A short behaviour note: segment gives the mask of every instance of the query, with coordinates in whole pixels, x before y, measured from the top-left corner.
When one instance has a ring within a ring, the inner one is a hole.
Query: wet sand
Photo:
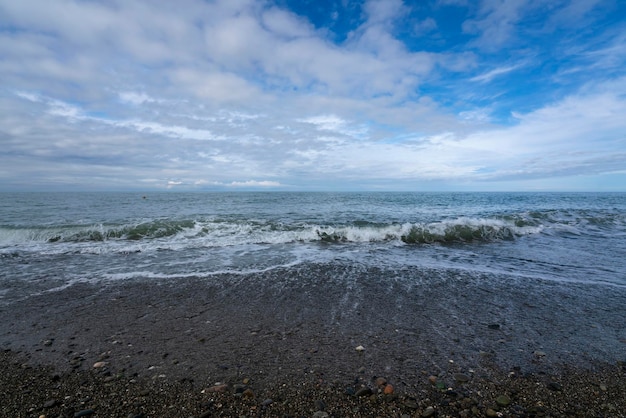
[[[600,310],[594,296],[557,287],[539,298],[523,286],[475,285],[464,290],[463,276],[444,286],[413,287],[392,277],[372,283],[373,272],[338,286],[335,277],[325,276],[290,281],[289,274],[261,273],[259,277],[220,276],[212,280],[188,279],[175,282],[133,281],[104,284],[81,283],[1,306],[0,342],[3,392],[0,401],[0,415],[7,416],[87,416],[162,416],[400,416],[539,416],[622,417],[626,408],[626,367],[619,357],[620,348],[626,349],[623,320],[624,292],[605,296]],[[578,320],[576,330],[569,327]]]

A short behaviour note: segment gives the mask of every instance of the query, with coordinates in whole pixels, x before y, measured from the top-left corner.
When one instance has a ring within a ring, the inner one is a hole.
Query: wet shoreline
[[[365,386],[373,392],[364,398],[379,397],[385,408],[398,407],[398,413],[422,414],[428,406],[419,402],[429,398],[440,411],[448,389],[462,388],[478,401],[480,389],[498,382],[492,393],[506,392],[512,375],[521,381],[540,383],[544,394],[563,392],[549,389],[550,382],[569,387],[568,391],[605,394],[607,405],[615,404],[608,387],[625,387],[623,361],[618,356],[626,347],[621,319],[626,292],[598,295],[594,289],[566,287],[554,284],[534,295],[539,285],[527,283],[502,283],[462,274],[429,282],[406,281],[407,272],[393,273],[381,270],[314,269],[274,271],[250,275],[224,275],[213,280],[191,279],[176,281],[133,280],[116,283],[79,283],[54,292],[45,292],[18,303],[1,306],[0,313],[6,319],[0,327],[0,344],[10,361],[28,365],[39,373],[48,365],[63,380],[72,375],[95,376],[98,385],[131,380],[144,385],[182,384],[194,396],[206,396],[200,392],[224,382],[230,386],[217,396],[237,401],[236,386],[248,380],[257,406],[282,390],[286,399],[298,399],[301,386],[311,394],[320,389],[326,396],[359,404],[364,400],[354,395]],[[398,399],[387,402],[383,390],[375,382],[381,376],[388,381]],[[464,409],[478,408],[483,417],[493,399],[481,406],[467,404]],[[584,388],[568,384],[570,374],[588,385]],[[434,375],[445,387],[437,387],[427,379]],[[417,401],[417,409],[405,406],[409,398]],[[467,377],[467,381],[458,381],[458,374]],[[524,405],[526,417],[532,405]]]

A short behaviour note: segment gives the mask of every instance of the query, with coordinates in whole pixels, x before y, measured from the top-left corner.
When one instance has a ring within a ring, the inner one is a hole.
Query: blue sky
[[[597,191],[626,190],[626,2],[615,0],[372,0],[176,1],[0,0],[0,190],[578,190]]]

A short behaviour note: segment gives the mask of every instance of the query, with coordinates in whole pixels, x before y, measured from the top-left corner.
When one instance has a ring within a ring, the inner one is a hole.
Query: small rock
[[[404,402],[404,406],[410,409],[418,409],[418,404],[415,400],[411,399],[406,399]]]
[[[537,350],[537,351],[534,352],[534,355],[539,358],[547,356],[546,355],[546,353],[542,351]]]
[[[43,408],[46,409],[54,407],[57,403],[57,401],[55,400],[49,400],[44,403]]]
[[[600,384],[599,386],[600,390],[605,391],[607,391],[608,388],[607,387],[605,384]]]
[[[424,417],[430,417],[434,415],[436,411],[433,406],[429,406],[422,412],[421,416]]]
[[[103,361],[99,361],[95,363],[94,362],[93,368],[95,368],[97,369],[105,367],[107,364],[107,363]]]
[[[497,417],[498,415],[498,413],[494,410],[490,408],[489,407],[486,411],[486,416],[489,417]]]
[[[349,396],[354,396],[356,394],[354,388],[350,387],[347,387],[345,390],[345,394]]]
[[[228,391],[228,384],[217,384],[219,385],[215,385],[207,389],[206,391],[212,393],[224,393]]]
[[[261,404],[264,409],[273,403],[273,400],[269,398],[265,399]]]
[[[244,392],[247,388],[247,386],[242,384],[236,384],[233,386],[233,390],[235,394],[240,393],[240,394]]]
[[[368,387],[364,387],[356,391],[356,396],[360,397],[364,396],[368,396],[372,394],[372,392],[370,388]]]
[[[242,394],[242,397],[250,399],[255,397],[254,393],[251,389],[247,388]]]
[[[316,410],[321,411],[325,411],[327,406],[323,400],[317,400],[314,402],[314,406]]]
[[[394,390],[394,389],[393,385],[389,384],[387,384],[384,388],[383,393],[387,395],[393,394]]]
[[[434,385],[436,384],[438,379],[437,376],[431,375],[428,379],[431,384]]]
[[[551,382],[547,384],[548,389],[549,389],[553,391],[562,391],[562,386],[560,383],[556,382]]]
[[[500,329],[500,324],[494,323],[492,324],[490,324],[489,323],[488,328],[492,330],[496,330]]]
[[[387,383],[387,380],[383,377],[378,377],[375,382],[378,387],[380,388],[384,387]]]
[[[94,410],[90,409],[85,409],[87,410],[82,410],[77,412],[74,414],[74,418],[77,418],[90,416],[94,414],[95,412]]]
[[[355,349],[357,350],[355,351],[361,352],[365,350],[365,348],[361,345],[357,346]]]
[[[326,412],[322,411],[317,411],[313,414],[313,418],[328,418],[329,416],[330,415]]]
[[[510,398],[508,396],[504,395],[501,395],[496,398],[496,403],[500,406],[504,407],[508,406],[511,402]]]
[[[455,373],[454,376],[455,380],[461,383],[464,383],[469,381],[470,379],[470,377],[464,374],[460,373]]]

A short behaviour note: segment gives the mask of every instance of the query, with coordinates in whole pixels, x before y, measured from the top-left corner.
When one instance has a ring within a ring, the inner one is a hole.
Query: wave
[[[130,225],[102,225],[80,226],[75,225],[35,228],[12,228],[0,227],[0,245],[4,247],[32,243],[52,245],[70,244],[143,243],[155,243],[163,247],[172,242],[182,246],[207,247],[252,244],[275,244],[301,242],[356,243],[398,241],[408,244],[448,243],[461,242],[511,240],[521,236],[539,233],[543,228],[538,225],[518,225],[507,220],[495,219],[458,218],[454,220],[426,223],[394,223],[382,224],[359,221],[344,225],[321,225],[304,223],[290,224],[266,221],[198,220],[158,220]]]

